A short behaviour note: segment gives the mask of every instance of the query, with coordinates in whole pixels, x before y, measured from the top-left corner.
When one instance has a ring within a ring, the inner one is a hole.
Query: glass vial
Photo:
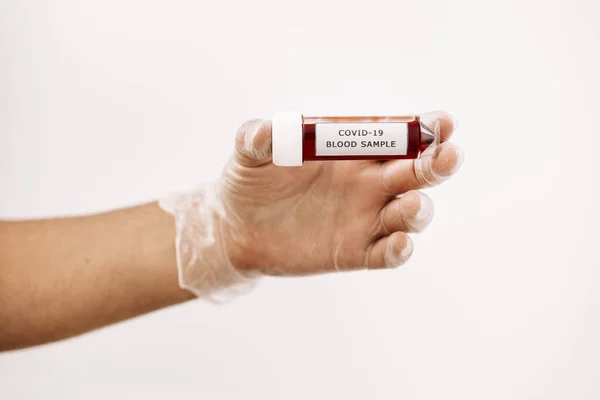
[[[373,160],[414,159],[419,157],[426,149],[439,143],[439,122],[435,116],[390,116],[308,117],[296,112],[281,112],[272,117],[273,163],[279,166],[300,166],[305,161],[344,160]]]

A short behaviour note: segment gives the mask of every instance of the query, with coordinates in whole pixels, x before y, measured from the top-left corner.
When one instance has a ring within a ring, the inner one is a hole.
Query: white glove
[[[422,231],[433,218],[433,204],[430,198],[416,189],[439,184],[457,171],[463,161],[463,153],[459,148],[447,142],[455,126],[451,116],[442,112],[429,113],[438,117],[442,144],[416,160],[307,162],[301,167],[288,168],[275,166],[271,161],[271,122],[263,119],[246,122],[237,134],[235,151],[217,183],[200,187],[188,193],[176,195],[160,203],[162,207],[175,216],[177,259],[180,286],[199,296],[218,301],[233,293],[241,293],[250,288],[261,275],[297,276],[337,271],[399,267],[408,260],[413,250],[413,242],[406,233]]]

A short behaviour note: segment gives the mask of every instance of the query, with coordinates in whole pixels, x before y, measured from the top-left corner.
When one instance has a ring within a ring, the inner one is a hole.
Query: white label
[[[317,123],[315,128],[316,146],[316,156],[352,155],[356,156],[367,155],[379,156],[390,155],[407,155],[408,123],[391,123]]]

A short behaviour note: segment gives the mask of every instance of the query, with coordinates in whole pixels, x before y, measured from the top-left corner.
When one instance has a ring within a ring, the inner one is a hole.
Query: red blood
[[[420,122],[417,116],[400,116],[396,117],[374,116],[362,117],[359,116],[355,117],[303,117],[303,161],[318,160],[318,161],[327,160],[380,160],[403,159],[413,159],[418,158],[419,154],[428,147],[425,143],[422,146]],[[407,150],[407,155],[350,155],[320,156],[316,155],[316,142],[315,133],[316,129],[315,125],[319,123],[407,123],[408,127]]]

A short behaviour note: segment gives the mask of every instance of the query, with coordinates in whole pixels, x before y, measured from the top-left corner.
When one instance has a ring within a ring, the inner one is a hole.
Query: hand
[[[180,271],[180,283],[192,291],[212,276],[221,276],[221,281],[234,280],[234,271],[243,276],[255,273],[270,275],[303,275],[345,270],[391,268],[406,263],[413,250],[413,243],[406,233],[422,231],[433,218],[433,204],[428,196],[415,190],[440,183],[456,172],[462,161],[462,150],[447,142],[454,129],[453,119],[447,113],[435,112],[439,119],[442,144],[430,156],[416,160],[307,162],[301,167],[277,167],[271,161],[271,122],[263,120],[249,121],[240,128],[236,140],[236,149],[214,191],[200,191],[192,202],[198,206],[205,220],[212,220],[214,243],[207,247],[207,232],[202,223],[194,224],[197,228],[186,241],[185,249],[197,248],[195,255],[179,258],[194,262],[184,264]],[[198,208],[194,208],[193,215],[189,216],[187,224],[198,217]],[[222,256],[217,266],[212,261]],[[204,272],[210,263],[210,274]],[[203,245],[212,250],[202,251]]]

